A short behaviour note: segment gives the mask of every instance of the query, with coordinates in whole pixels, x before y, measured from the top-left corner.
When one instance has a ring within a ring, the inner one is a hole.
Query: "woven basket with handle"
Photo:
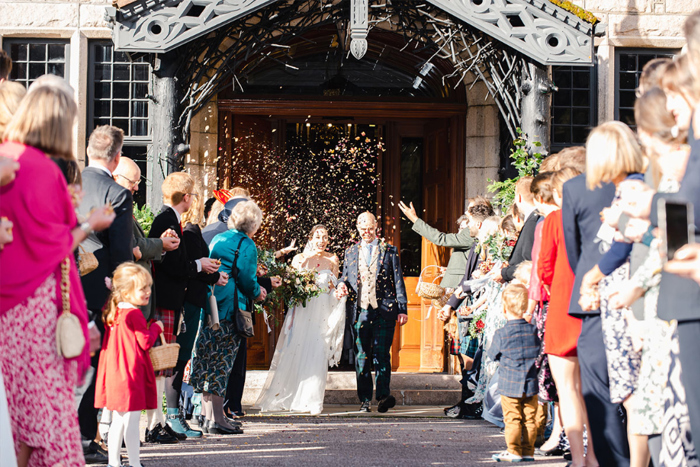
[[[176,366],[179,353],[180,345],[176,343],[170,344],[166,343],[163,333],[161,333],[160,336],[162,346],[152,347],[149,351],[150,356],[154,371],[159,371],[173,368]]]
[[[429,268],[434,267],[439,269],[441,266],[433,265],[428,265],[421,272],[418,283],[416,287],[416,294],[422,298],[429,300],[437,300],[443,297],[445,293],[445,289],[435,282],[443,276],[439,275],[431,282],[427,282],[423,281],[423,273]]]
[[[84,276],[90,273],[96,269],[99,265],[98,261],[96,257],[93,253],[86,251],[80,244],[79,246],[78,264],[80,276]]]

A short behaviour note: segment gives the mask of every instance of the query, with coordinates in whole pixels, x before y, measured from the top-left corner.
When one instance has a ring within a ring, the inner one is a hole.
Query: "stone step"
[[[457,402],[461,393],[460,377],[456,375],[438,374],[403,373],[393,373],[391,379],[392,394],[397,398],[397,405],[424,405],[428,406],[437,405],[449,406]],[[354,372],[329,372],[327,382],[324,404],[343,405],[353,405],[358,403],[356,388],[356,377]],[[246,379],[246,384],[243,399],[243,405],[252,405],[258,398],[267,377],[267,371],[248,371]]]

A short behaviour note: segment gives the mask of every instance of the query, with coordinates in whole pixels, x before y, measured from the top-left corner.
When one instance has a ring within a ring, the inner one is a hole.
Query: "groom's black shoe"
[[[361,412],[367,413],[371,412],[371,410],[370,401],[363,401],[359,410]]]
[[[389,396],[382,400],[378,403],[378,409],[377,407],[378,412],[383,413],[387,412],[390,408],[393,408],[396,404],[396,400],[394,396],[390,395]]]

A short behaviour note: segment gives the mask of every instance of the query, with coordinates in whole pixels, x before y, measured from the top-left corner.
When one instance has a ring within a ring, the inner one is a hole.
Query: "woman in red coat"
[[[574,274],[569,264],[564,241],[562,211],[560,209],[551,213],[544,221],[540,253],[537,269],[541,282],[551,290],[548,312],[545,323],[545,351],[548,355],[549,364],[558,392],[560,417],[571,446],[572,465],[577,467],[598,465],[591,446],[591,437],[589,436],[588,456],[584,457],[583,436],[583,427],[588,424],[586,410],[581,391],[580,373],[576,350],[577,342],[581,329],[581,320],[567,314],[574,282]],[[564,182],[579,174],[577,170],[566,167],[555,173],[552,179],[553,196],[558,208],[562,206],[562,187]]]
[[[124,439],[129,457],[129,466],[140,467],[139,421],[141,410],[156,409],[157,403],[155,375],[148,351],[163,331],[163,325],[159,320],[149,327],[139,307],[147,305],[150,299],[152,279],[147,270],[141,266],[134,263],[123,263],[115,271],[112,281],[112,293],[103,317],[106,331],[102,350],[99,361],[95,397],[95,407],[110,410],[113,416],[108,438],[109,466],[120,466],[119,452]]]

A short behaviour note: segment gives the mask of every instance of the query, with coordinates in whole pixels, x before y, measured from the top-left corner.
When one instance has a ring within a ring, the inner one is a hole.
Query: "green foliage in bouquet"
[[[513,161],[513,165],[519,173],[516,177],[500,181],[496,181],[489,179],[488,192],[494,193],[492,201],[494,207],[500,208],[501,212],[505,213],[513,203],[515,196],[515,185],[518,179],[525,176],[532,176],[536,174],[538,170],[543,158],[542,154],[538,152],[530,155],[527,149],[528,142],[525,138],[521,129],[517,128],[518,137],[513,142],[514,147],[511,151],[510,157]],[[537,141],[532,143],[536,147],[540,147],[541,143]]]
[[[487,313],[487,309],[484,309],[478,314],[474,316],[470,323],[468,330],[469,334],[472,339],[476,339],[480,337],[483,332],[485,325],[484,319],[485,319]]]
[[[144,232],[146,236],[149,234],[151,227],[155,217],[149,205],[145,204],[140,207],[140,208],[136,205],[134,206],[133,213],[135,219],[140,225]]]
[[[316,285],[316,272],[312,270],[298,271],[284,262],[280,262],[275,258],[274,251],[258,248],[258,266],[265,271],[265,275],[270,277],[277,276],[281,278],[283,284],[268,294],[264,302],[256,304],[256,311],[261,312],[265,309],[272,311],[277,309],[283,305],[290,309],[299,304],[305,306],[309,299],[319,296],[324,291]]]

